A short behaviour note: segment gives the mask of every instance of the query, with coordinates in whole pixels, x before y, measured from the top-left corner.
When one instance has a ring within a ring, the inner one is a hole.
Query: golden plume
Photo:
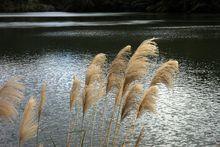
[[[103,70],[106,59],[106,55],[102,53],[96,55],[89,66],[87,70],[85,84],[83,96],[83,114],[87,111],[89,107],[93,104],[102,96],[103,96],[104,92],[104,75]]]
[[[112,61],[109,71],[107,84],[106,92],[109,92],[112,88],[113,87],[117,87],[115,88],[120,89],[121,82],[124,77],[125,71],[127,67],[128,61],[129,63],[129,58],[128,58],[131,53],[131,46],[129,45],[125,47],[117,54],[116,58]]]
[[[178,74],[179,68],[178,61],[174,60],[170,60],[166,62],[161,65],[156,72],[156,73],[152,80],[150,85],[153,86],[151,85],[156,85],[160,83],[164,84],[168,88],[172,88],[173,84],[173,80],[175,75],[176,75],[177,72]]]
[[[145,91],[142,99],[138,107],[137,114],[137,118],[141,116],[145,110],[148,110],[152,112],[155,112],[155,108],[156,100],[158,94],[158,90],[157,86],[152,86],[150,87]]]
[[[136,141],[135,146],[135,147],[139,147],[139,145],[141,141],[144,136],[144,127],[142,127],[141,131]]]
[[[22,120],[21,119],[19,130],[19,145],[21,145],[26,141],[32,138],[36,135],[37,131],[37,126],[38,126],[37,124],[35,112],[36,102],[34,98],[32,97],[31,97],[25,107]]]
[[[125,99],[125,102],[123,108],[122,106],[121,121],[128,115],[128,113],[132,110],[130,109],[134,106],[137,107],[136,104],[137,106],[136,100],[137,102],[136,97],[138,95],[140,95],[143,90],[143,86],[140,84],[135,84],[129,91]]]
[[[2,118],[6,118],[10,120],[16,116],[17,116],[18,112],[17,114],[17,111],[12,103],[8,102],[4,100],[0,99],[0,117]]]
[[[24,89],[24,84],[18,81],[22,78],[14,77],[7,81],[4,85],[0,87],[0,97],[6,99],[4,100],[8,100],[8,101],[17,103],[21,101],[24,97],[23,93]]]
[[[12,78],[9,80],[4,84],[0,88],[0,117],[9,119],[10,120],[16,116],[17,116],[18,112],[17,114],[16,106],[24,97],[23,93],[24,89],[24,87],[23,83],[19,82],[20,78],[16,77],[14,78]]]
[[[158,52],[157,45],[155,41],[154,42],[155,38],[151,38],[153,39],[146,40],[142,42],[130,59],[125,73],[125,78],[121,85],[123,85],[119,92],[118,96],[116,98],[116,103],[118,103],[120,98],[121,97],[125,94],[130,84],[134,81],[139,80],[145,76],[148,70],[149,64],[148,60],[148,56],[157,56]]]
[[[98,54],[97,54],[92,61],[89,66],[87,70],[86,75],[85,85],[90,85],[88,84],[95,82],[93,81],[98,81],[98,83],[101,79],[102,80],[103,69],[106,59],[106,55],[102,53]]]
[[[80,87],[80,82],[75,75],[73,78],[72,89],[71,87],[70,98],[70,111],[72,111],[73,106],[76,99],[79,93]]]
[[[41,92],[41,96],[40,103],[38,109],[38,119],[40,119],[41,114],[46,101],[46,83],[43,83],[42,86]]]

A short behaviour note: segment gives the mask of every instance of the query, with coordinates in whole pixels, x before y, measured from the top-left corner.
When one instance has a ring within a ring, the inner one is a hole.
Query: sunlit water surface
[[[44,142],[44,146],[53,146],[50,136],[58,146],[64,146],[66,131],[69,120],[69,93],[73,75],[77,75],[78,78],[83,81],[87,66],[96,53],[102,52],[108,54],[108,62],[107,67],[119,50],[128,44],[132,45],[133,50],[144,40],[153,37],[157,37],[160,55],[157,59],[153,59],[151,67],[149,71],[149,75],[143,82],[147,87],[155,71],[160,64],[170,59],[175,59],[179,61],[180,67],[180,72],[176,80],[172,91],[168,91],[164,86],[160,85],[159,97],[157,101],[157,114],[146,113],[143,117],[138,120],[139,124],[145,124],[145,136],[140,146],[165,146],[169,145],[180,146],[193,146],[214,145],[220,143],[220,53],[219,49],[220,35],[220,17],[215,15],[176,16],[164,15],[148,15],[140,13],[123,13],[91,14],[59,13],[55,13],[32,13],[10,14],[0,14],[0,71],[1,75],[0,82],[1,84],[12,76],[21,75],[26,85],[26,96],[19,109],[20,114],[23,112],[24,106],[30,96],[35,94],[39,99],[41,83],[45,80],[47,84],[47,102],[42,116],[40,138],[40,142]],[[17,145],[18,124],[21,116],[17,119],[14,124],[9,124],[1,120],[0,131],[0,146],[13,146]],[[102,118],[100,113],[96,113],[96,126],[91,126],[94,116],[93,107],[85,117],[84,126],[89,130],[94,127],[96,131],[93,132],[93,145],[97,146],[101,137],[101,133],[100,122]],[[76,129],[80,129],[81,123],[81,113],[77,115],[74,109],[72,117],[75,121]],[[106,111],[108,117],[111,113],[114,94],[110,93],[107,100],[110,106]],[[130,141],[134,143],[140,131],[140,125],[139,125]],[[88,131],[86,136],[85,145],[90,146],[91,131]],[[101,112],[104,108],[104,97],[99,103],[98,112]],[[26,146],[34,146],[35,139],[26,142]],[[122,124],[128,124],[132,117],[132,113]],[[79,142],[79,140],[74,139],[73,142]],[[74,138],[78,138],[76,134]]]

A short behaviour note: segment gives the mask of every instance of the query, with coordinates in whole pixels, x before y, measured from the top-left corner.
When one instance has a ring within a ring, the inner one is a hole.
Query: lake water
[[[24,106],[30,95],[37,95],[39,98],[39,93],[42,81],[47,81],[47,102],[42,117],[42,130],[40,133],[40,142],[44,142],[45,146],[53,146],[50,139],[50,135],[58,146],[65,146],[63,143],[65,139],[66,128],[68,124],[69,93],[73,74],[83,81],[87,66],[95,54],[102,52],[108,54],[108,64],[120,49],[129,44],[135,49],[143,40],[154,37],[158,38],[157,42],[159,47],[160,55],[157,59],[153,61],[148,76],[144,82],[147,85],[156,69],[161,63],[171,59],[175,59],[179,61],[180,67],[180,72],[175,82],[173,90],[170,93],[164,86],[160,86],[160,90],[159,97],[157,101],[157,114],[152,114],[148,113],[137,122],[145,124],[145,136],[140,146],[165,146],[169,145],[178,146],[206,146],[220,144],[220,30],[220,15],[172,15],[133,13],[69,13],[54,12],[50,13],[12,13],[0,14],[0,71],[1,75],[0,84],[12,76],[20,75],[24,77],[24,81],[26,85],[26,98],[21,104],[19,112],[23,112]],[[17,140],[19,118],[14,124],[8,124],[1,121],[0,128],[0,146],[16,146]],[[97,146],[100,135],[100,130],[99,125],[95,125],[93,134],[94,146]],[[92,129],[93,114],[91,109],[87,114],[85,127]],[[72,117],[78,120],[75,128],[80,128],[80,115],[77,119],[75,111]],[[91,132],[89,132],[85,141],[86,146],[90,146],[90,140]],[[35,139],[26,142],[26,146],[33,146]],[[103,109],[102,100],[99,103],[100,112]],[[108,108],[107,114],[111,113],[111,108]],[[99,112],[96,121],[100,121]],[[137,137],[139,130],[137,130],[134,135]],[[109,104],[113,102],[110,95]],[[129,140],[135,143],[135,138]]]

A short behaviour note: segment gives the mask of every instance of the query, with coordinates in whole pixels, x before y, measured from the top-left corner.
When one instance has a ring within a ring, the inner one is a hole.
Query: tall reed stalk
[[[78,94],[79,96],[80,86],[80,82],[76,77],[75,75],[73,78],[73,81],[70,93],[70,104],[69,109],[70,107],[69,112],[69,123],[67,131],[66,144],[67,147],[70,147],[71,145],[71,141],[70,143],[71,137],[71,133],[70,133],[72,129],[72,124],[71,126],[72,121],[72,117],[71,113],[74,105],[77,99]],[[78,113],[77,110],[76,113]]]
[[[141,142],[144,135],[144,127],[142,127],[142,128],[137,140],[136,139],[135,147],[139,147],[140,142]]]
[[[105,121],[107,118],[105,116],[106,108],[108,103],[107,98],[103,98],[105,99],[104,102],[104,108],[102,113],[102,117],[100,118],[102,118],[101,123],[101,127],[100,125],[101,130],[99,134],[100,138],[99,137],[100,143],[100,147],[102,147],[104,143],[104,136],[102,136],[102,134],[105,129]]]
[[[95,120],[97,113],[97,107],[95,104],[94,109],[94,113],[92,121],[92,127],[90,141],[90,146],[93,147],[93,135],[95,127],[95,122],[96,124]]]
[[[138,105],[136,98],[140,96],[142,93],[143,89],[143,85],[139,84],[134,84],[136,85],[133,85],[131,89],[129,91],[125,99],[124,106],[123,104],[121,115],[121,121],[123,121],[126,116],[132,111],[132,107],[133,108],[137,109]],[[130,128],[126,134],[125,139],[125,145],[126,143],[128,134],[133,134],[134,127],[135,121],[135,119],[132,119],[131,126],[131,130]]]
[[[38,112],[37,123],[38,125],[37,130],[36,145],[38,145],[39,131],[40,124],[40,120],[44,105],[45,105],[46,99],[46,83],[43,83],[42,86],[41,93],[41,97],[40,102],[38,108]]]
[[[36,135],[37,131],[37,127],[38,127],[36,119],[35,110],[36,104],[36,100],[32,97],[31,97],[25,107],[22,120],[21,119],[19,130],[19,147],[23,145],[24,142],[32,138]]]
[[[94,57],[92,61],[88,67],[86,74],[86,77],[84,90],[82,100],[83,115],[82,120],[82,127],[83,129],[84,118],[85,114],[89,108],[93,105],[105,94],[104,90],[103,86],[104,87],[104,71],[103,69],[106,61],[106,55],[102,53],[100,53]],[[81,146],[83,146],[84,139],[85,135],[85,132],[83,132],[83,135],[81,141]]]
[[[112,62],[109,71],[108,78],[107,87],[106,91],[108,92],[114,87],[116,87],[118,91],[118,93],[115,99],[115,104],[114,104],[112,113],[108,127],[106,135],[106,143],[108,147],[110,135],[112,123],[114,118],[115,111],[118,103],[119,103],[120,100],[119,99],[121,94],[120,93],[122,86],[123,81],[125,74],[126,69],[129,61],[129,56],[131,53],[131,47],[132,46],[128,45],[127,46],[120,50],[116,57]]]

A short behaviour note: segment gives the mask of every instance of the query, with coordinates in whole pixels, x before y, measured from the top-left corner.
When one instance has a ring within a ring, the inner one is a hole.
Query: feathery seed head
[[[155,112],[155,108],[156,100],[158,94],[158,90],[157,86],[152,86],[150,87],[145,91],[142,99],[138,107],[137,114],[137,118],[141,116],[142,115],[144,111],[148,110],[152,112]]]
[[[0,97],[0,116],[1,118],[5,118],[9,120],[11,120],[17,116],[18,115],[17,111],[14,106],[10,103],[4,100],[3,101]]]
[[[179,70],[179,66],[177,61],[175,60],[170,60],[166,62],[161,65],[156,72],[156,73],[152,80],[150,85],[156,85],[160,83],[164,84],[167,88],[172,88],[173,84],[173,81],[175,76],[178,72]]]
[[[39,119],[43,110],[44,104],[45,106],[46,98],[46,84],[45,81],[42,85],[41,93],[41,97],[40,102],[38,109],[38,119]]]
[[[112,88],[113,87],[117,87],[115,88],[120,89],[122,79],[124,78],[125,70],[126,70],[129,59],[128,58],[131,53],[131,47],[132,46],[128,45],[127,46],[120,50],[120,51],[117,55],[116,57],[112,62],[109,70],[107,86],[106,87],[106,92],[109,92]]]
[[[123,84],[122,95],[123,96],[126,92],[130,84],[134,81],[142,79],[147,73],[149,65],[148,58],[148,56],[157,56],[158,51],[156,42],[154,42],[154,39],[151,39],[143,41],[132,56],[128,64],[125,74],[125,79]]]
[[[79,93],[80,87],[80,81],[75,77],[77,76],[74,76],[73,81],[73,82],[70,94],[70,112],[72,110],[74,103],[76,100]]]
[[[22,120],[21,119],[19,130],[19,144],[23,144],[26,141],[32,138],[36,135],[37,131],[37,126],[39,125],[37,125],[35,112],[36,102],[34,98],[32,97],[31,97],[25,107]]]
[[[138,96],[142,93],[143,89],[143,85],[139,84],[135,84],[129,91],[125,99],[125,101],[124,105],[122,109],[121,117],[121,121],[125,118],[132,109],[132,107],[135,107],[137,110],[136,106],[137,108],[137,104],[136,97]]]

